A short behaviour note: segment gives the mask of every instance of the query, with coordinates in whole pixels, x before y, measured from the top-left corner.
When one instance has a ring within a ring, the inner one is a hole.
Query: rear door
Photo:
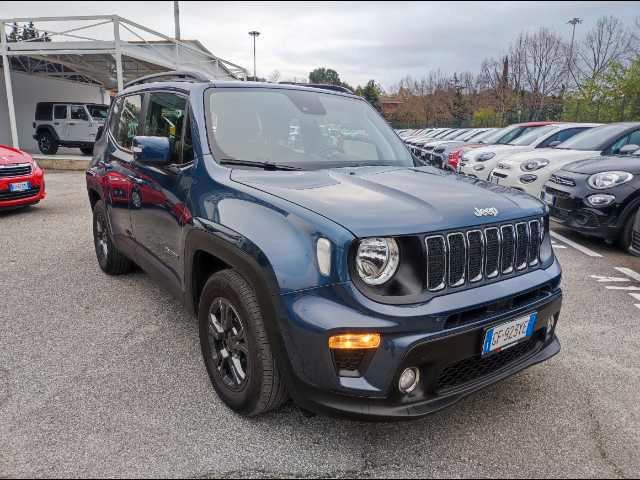
[[[136,179],[133,166],[133,154],[131,148],[133,139],[139,132],[143,98],[140,94],[118,98],[114,103],[110,117],[108,127],[109,143],[103,159],[97,165],[102,169],[103,189],[112,232],[114,239],[118,245],[130,258],[135,259],[135,244],[131,219],[130,210],[137,203],[134,190],[134,183]]]
[[[187,96],[174,92],[157,91],[147,94],[144,111],[144,120],[141,131],[143,136],[168,137],[171,148],[171,164],[163,166],[134,162],[135,173],[132,209],[132,223],[137,246],[137,257],[144,269],[151,273],[157,273],[169,288],[178,296],[182,290],[183,264],[183,229],[191,220],[187,199],[192,180],[193,153]]]

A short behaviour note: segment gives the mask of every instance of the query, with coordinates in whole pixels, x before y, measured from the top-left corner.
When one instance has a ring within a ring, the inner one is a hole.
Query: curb
[[[80,171],[84,171],[89,167],[90,160],[80,160],[62,159],[40,158],[35,157],[39,166],[40,166],[45,170],[59,170]]]

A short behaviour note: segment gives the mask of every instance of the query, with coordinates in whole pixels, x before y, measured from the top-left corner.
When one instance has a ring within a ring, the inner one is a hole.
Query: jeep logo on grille
[[[474,208],[474,215],[478,217],[489,216],[495,217],[497,216],[499,212],[498,212],[497,208],[493,207],[487,208],[476,208],[478,207]]]

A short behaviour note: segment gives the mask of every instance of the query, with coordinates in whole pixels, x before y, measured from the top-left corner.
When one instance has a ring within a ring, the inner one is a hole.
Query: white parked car
[[[533,129],[506,144],[483,147],[469,153],[461,166],[461,173],[482,179],[487,180],[495,167],[503,160],[516,153],[527,152],[539,149],[553,147],[558,145],[584,130],[602,125],[593,123],[589,124],[568,123],[566,124],[551,124]]]
[[[553,173],[557,170],[572,162],[602,155],[617,155],[625,145],[640,145],[640,123],[616,123],[601,126],[584,131],[555,147],[514,154],[499,162],[489,178],[491,182],[519,189],[539,198],[544,185]]]

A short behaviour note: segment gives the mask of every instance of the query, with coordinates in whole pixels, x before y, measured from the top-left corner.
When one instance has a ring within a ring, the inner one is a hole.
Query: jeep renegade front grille
[[[454,288],[488,279],[492,279],[502,275],[523,272],[538,265],[540,248],[543,231],[539,220],[531,220],[460,232],[452,232],[445,235],[433,235],[425,238],[426,249],[427,289],[433,293],[449,288]]]
[[[22,176],[31,174],[31,164],[17,164],[19,165],[14,165],[0,166],[0,177],[11,177]]]

